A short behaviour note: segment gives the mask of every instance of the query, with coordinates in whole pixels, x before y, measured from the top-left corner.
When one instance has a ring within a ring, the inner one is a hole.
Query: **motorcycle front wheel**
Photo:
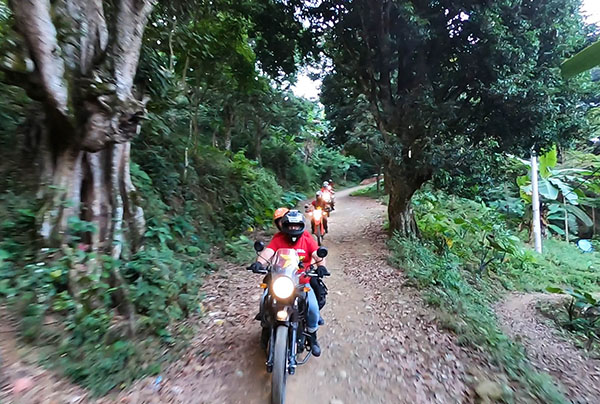
[[[317,237],[318,246],[321,246],[322,244],[323,237],[322,232],[322,225],[318,225],[316,229],[316,239]]]
[[[284,404],[285,400],[285,394],[287,370],[286,367],[287,361],[288,339],[288,327],[280,325],[276,330],[276,335],[274,347],[274,354],[272,378],[272,395],[271,404]]]

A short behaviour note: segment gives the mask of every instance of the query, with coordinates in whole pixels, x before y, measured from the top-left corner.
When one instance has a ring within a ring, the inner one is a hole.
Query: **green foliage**
[[[130,286],[130,294],[140,316],[140,325],[164,338],[169,337],[168,326],[187,317],[191,314],[197,312],[199,300],[199,288],[202,283],[202,279],[209,267],[205,256],[199,253],[199,248],[188,244],[183,246],[180,254],[168,248],[148,248],[137,253],[132,260],[124,265],[123,275]]]
[[[587,47],[574,56],[564,61],[561,65],[561,72],[564,78],[570,78],[588,70],[600,64],[600,41]]]
[[[359,167],[360,164],[356,158],[352,156],[346,156],[334,149],[321,147],[316,150],[311,159],[310,163],[316,172],[317,174],[317,180],[321,179],[326,180],[330,178],[337,180],[346,179],[346,175],[348,171],[355,167]]]
[[[436,251],[440,254],[450,252],[458,257],[472,271],[478,273],[488,270],[488,267],[500,268],[508,264],[521,269],[534,261],[532,254],[522,248],[520,239],[507,228],[502,216],[495,209],[488,207],[484,204],[457,197],[449,197],[439,191],[435,193],[426,191],[418,194],[414,201],[418,224],[424,239],[428,240],[436,246]]]
[[[587,339],[586,349],[590,349],[594,343],[600,339],[600,302],[589,293],[581,291],[577,289],[564,289],[556,287],[548,287],[547,291],[551,293],[566,294],[572,298],[564,305],[568,320],[559,325],[574,333],[584,335]]]
[[[597,191],[597,172],[591,168],[582,168],[590,163],[586,163],[583,167],[573,166],[567,156],[567,163],[558,165],[557,151],[555,146],[539,158],[539,170],[538,187],[543,209],[544,222],[552,233],[565,235],[565,216],[567,217],[569,233],[575,235],[579,234],[579,223],[585,228],[590,228],[594,225],[584,206],[594,206],[594,196]],[[526,212],[531,210],[532,193],[530,161],[518,159],[513,160],[520,162],[523,171],[527,170],[528,174],[517,176],[516,181]]]
[[[71,246],[66,245],[59,249],[39,249],[30,240],[35,238],[35,223],[31,208],[24,208],[26,201],[14,196],[3,201],[2,237],[0,241],[0,296],[22,319],[20,325],[21,337],[27,342],[39,345],[44,353],[43,362],[67,375],[77,382],[91,389],[94,394],[104,394],[114,388],[120,388],[139,377],[156,372],[169,355],[156,355],[161,345],[169,344],[174,351],[173,341],[182,333],[173,334],[173,325],[199,309],[199,287],[208,268],[204,255],[190,244],[183,244],[177,253],[166,246],[172,239],[178,246],[183,238],[177,231],[177,219],[169,223],[170,228],[157,234],[167,236],[168,240],[153,242],[154,236],[149,237],[148,245],[128,262],[114,261],[109,257],[86,252],[77,237],[73,237]],[[122,291],[114,286],[111,276],[113,266],[118,266],[128,283],[129,293],[135,305],[138,337],[131,340],[127,330],[127,321],[113,308]],[[69,271],[82,269],[86,264],[90,270],[89,274],[80,277],[79,285],[69,287]],[[75,233],[90,230],[91,223],[73,219],[69,228]],[[48,319],[52,319],[56,326],[47,326]],[[17,208],[10,203],[14,199],[21,207]],[[179,345],[186,340],[179,338]]]
[[[390,243],[393,264],[404,270],[415,285],[424,290],[428,302],[441,310],[445,314],[442,318],[443,324],[457,334],[460,343],[484,350],[489,356],[491,363],[503,369],[509,377],[522,387],[516,391],[517,397],[529,398],[530,394],[542,402],[551,403],[563,403],[567,401],[554,385],[553,381],[548,375],[537,373],[529,363],[522,347],[514,342],[501,331],[491,305],[498,297],[498,282],[480,277],[469,271],[460,269],[465,265],[458,256],[448,251],[441,256],[433,252],[437,247],[427,242],[395,237]]]
[[[390,243],[392,262],[406,272],[413,285],[423,290],[428,302],[443,311],[442,321],[445,326],[456,332],[461,342],[485,350],[493,361],[523,388],[516,393],[525,397],[530,393],[543,402],[564,402],[564,398],[547,375],[537,373],[528,362],[522,347],[508,338],[500,329],[491,306],[500,298],[505,290],[543,291],[547,288],[559,285],[565,289],[588,290],[588,294],[577,292],[587,305],[593,304],[591,293],[600,291],[600,254],[595,252],[584,254],[572,244],[552,239],[545,241],[543,256],[536,255],[512,232],[505,222],[505,216],[482,203],[438,192],[422,191],[415,196],[414,208],[421,232],[421,240],[394,237]],[[576,323],[580,333],[591,322],[589,317]],[[485,271],[481,270],[481,263],[486,264]]]
[[[236,241],[235,239],[225,243],[223,252],[229,257],[231,261],[239,265],[246,265],[256,259],[256,255],[255,251],[253,247],[254,241],[247,237],[242,235]]]
[[[380,198],[385,195],[384,188],[384,181],[380,179],[379,190],[376,182],[367,186],[354,191],[349,195],[354,196],[361,196],[375,198]]]

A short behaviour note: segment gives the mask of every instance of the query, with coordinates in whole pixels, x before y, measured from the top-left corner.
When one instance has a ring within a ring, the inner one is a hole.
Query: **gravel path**
[[[534,367],[543,372],[547,372],[562,384],[561,389],[565,390],[567,397],[574,403],[600,403],[600,360],[587,357],[584,351],[575,347],[572,342],[567,341],[549,324],[550,320],[544,321],[536,309],[536,303],[540,301],[558,301],[564,297],[539,293],[524,294],[516,293],[511,295],[495,307],[500,323],[505,333],[514,339],[518,340],[525,348],[529,359]]]
[[[337,193],[337,203],[330,222],[330,232],[324,243],[329,248],[328,267],[333,274],[327,281],[330,292],[327,305],[322,312],[327,324],[319,330],[319,338],[324,352],[320,358],[312,358],[288,380],[288,404],[467,403],[475,401],[473,388],[483,381],[497,378],[480,352],[459,347],[454,336],[436,326],[436,314],[427,308],[416,292],[405,286],[402,272],[387,264],[386,236],[381,230],[386,208],[370,198],[350,197],[349,190]],[[160,383],[155,377],[143,379],[121,393],[94,401],[81,389],[62,382],[53,385],[47,380],[58,380],[51,372],[30,366],[23,369],[42,373],[29,393],[35,401],[17,401],[16,397],[5,396],[5,402],[19,402],[53,404],[94,402],[102,404],[115,403],[264,404],[269,402],[270,376],[265,370],[263,353],[259,347],[260,325],[253,318],[258,307],[260,277],[238,266],[225,266],[208,278],[203,288],[205,316],[201,319],[198,333],[180,359],[162,372]]]
[[[454,403],[475,401],[470,385],[486,375],[488,366],[476,353],[466,351],[456,345],[453,336],[437,328],[435,314],[429,311],[415,293],[403,287],[403,274],[387,264],[385,237],[381,230],[386,208],[371,199],[349,197],[350,190],[338,193],[336,209],[330,220],[330,233],[324,243],[329,249],[328,266],[333,275],[327,281],[330,292],[323,315],[327,323],[319,330],[319,338],[324,352],[320,358],[312,358],[288,380],[287,403],[293,404],[412,403]],[[203,321],[207,329],[195,339],[188,355],[164,373],[161,389],[153,388],[153,379],[141,381],[119,397],[122,402],[137,403],[192,403],[261,404],[269,402],[270,378],[264,368],[264,355],[258,346],[260,327],[253,319],[259,298],[258,278],[239,267],[228,267],[207,279],[205,306],[209,314]]]

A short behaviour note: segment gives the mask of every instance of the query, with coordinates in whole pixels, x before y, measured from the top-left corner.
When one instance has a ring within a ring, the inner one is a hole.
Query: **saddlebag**
[[[310,280],[310,285],[314,292],[319,306],[319,310],[323,308],[326,303],[326,298],[328,290],[321,277],[312,277]]]

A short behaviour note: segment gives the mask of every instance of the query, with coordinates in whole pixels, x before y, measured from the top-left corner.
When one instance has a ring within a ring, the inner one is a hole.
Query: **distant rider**
[[[305,268],[309,268],[310,265],[320,261],[316,271],[319,277],[330,275],[325,266],[325,261],[318,257],[316,253],[318,248],[316,241],[312,237],[305,229],[306,226],[304,217],[298,210],[291,210],[287,212],[282,216],[278,217],[277,213],[283,212],[278,209],[274,218],[275,223],[280,231],[273,236],[273,238],[264,250],[260,254],[256,262],[251,265],[249,269],[256,273],[263,271],[277,250],[284,248],[291,248],[296,250]],[[317,299],[312,286],[307,294],[308,311],[306,322],[312,354],[317,357],[321,355],[321,349],[317,340],[317,332],[319,323],[320,313]],[[300,284],[310,284],[310,277],[303,274],[300,278]]]
[[[328,193],[329,195],[329,200],[328,202],[331,208],[331,210],[335,210],[334,203],[334,197],[335,193],[331,185],[328,181],[324,181],[322,185],[321,192],[323,194]]]
[[[323,227],[325,233],[328,233],[328,221],[327,208],[330,206],[323,200],[321,191],[317,191],[315,198],[311,203],[313,210],[320,207],[323,212],[324,213],[322,217]],[[312,232],[315,233],[314,225],[311,221]]]

